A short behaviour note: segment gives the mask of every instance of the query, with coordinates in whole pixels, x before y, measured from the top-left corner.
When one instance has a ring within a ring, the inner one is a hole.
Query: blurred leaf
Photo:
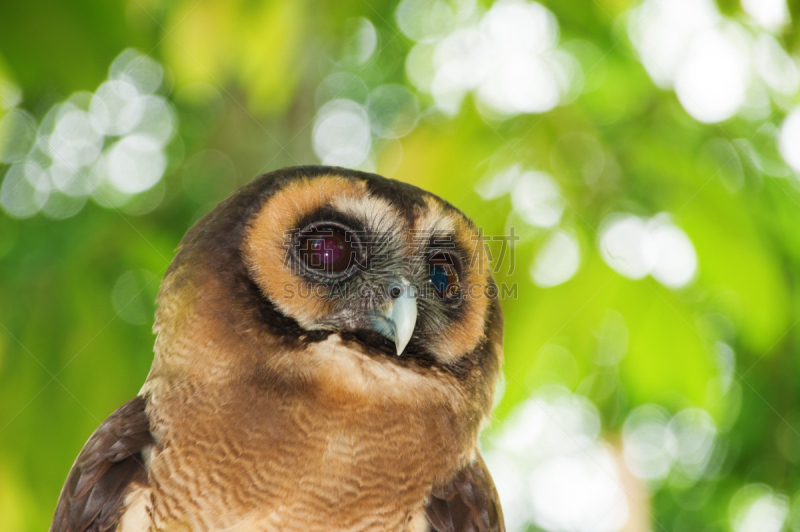
[[[181,85],[197,82],[208,83],[223,92],[227,92],[230,81],[234,81],[247,90],[249,108],[260,114],[274,114],[284,111],[291,102],[302,69],[298,62],[300,44],[305,37],[304,32],[306,11],[305,2],[283,2],[276,0],[263,2],[207,0],[201,3],[186,1],[174,10],[167,25],[168,36],[163,45],[165,57],[175,73],[177,82]]]
[[[4,2],[0,19],[0,49],[15,77],[26,93],[40,93],[44,90],[53,90],[64,93],[95,88],[104,78],[110,63],[119,52],[129,46],[145,46],[149,39],[126,24],[124,3],[101,0],[79,0],[68,2],[49,0],[32,0],[23,2]]]

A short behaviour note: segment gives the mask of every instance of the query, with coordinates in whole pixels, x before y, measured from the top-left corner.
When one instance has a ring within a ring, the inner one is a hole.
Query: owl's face
[[[488,270],[482,239],[470,221],[449,204],[434,196],[404,184],[362,174],[344,176],[332,173],[294,179],[268,198],[247,225],[242,248],[245,265],[265,297],[285,315],[295,319],[303,330],[336,333],[387,355],[431,360],[442,364],[453,364],[475,348],[484,335],[484,325],[494,285]]]
[[[502,356],[502,316],[480,233],[462,213],[441,199],[415,187],[370,174],[329,167],[295,167],[263,175],[242,188],[204,217],[188,232],[162,284],[156,321],[156,357],[151,374],[190,375],[195,379],[284,387],[287,394],[310,387],[328,396],[369,402],[389,395],[401,402],[425,397],[432,412],[462,411],[458,419],[469,419],[473,429],[488,412]]]

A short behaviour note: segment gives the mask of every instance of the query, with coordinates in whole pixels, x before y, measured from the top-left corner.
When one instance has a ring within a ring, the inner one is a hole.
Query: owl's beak
[[[412,337],[417,318],[417,310],[416,295],[406,281],[402,286],[402,291],[399,296],[390,301],[383,309],[373,312],[372,322],[376,331],[395,342],[397,355],[401,355]]]

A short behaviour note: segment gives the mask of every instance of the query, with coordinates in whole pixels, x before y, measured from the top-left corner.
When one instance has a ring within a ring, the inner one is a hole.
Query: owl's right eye
[[[347,230],[334,226],[316,226],[302,231],[299,236],[299,255],[305,266],[310,270],[326,274],[341,274],[347,271],[349,266],[353,264],[355,257],[355,250],[352,239]]]

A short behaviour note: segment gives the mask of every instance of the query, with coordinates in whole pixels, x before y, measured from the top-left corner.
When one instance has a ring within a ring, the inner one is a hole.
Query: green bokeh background
[[[541,385],[556,382],[592,400],[601,415],[604,438],[618,448],[625,416],[638,406],[655,402],[673,413],[690,406],[706,409],[720,429],[715,452],[723,466],[693,483],[650,485],[644,498],[651,530],[731,530],[731,496],[748,484],[763,484],[788,501],[785,529],[800,524],[795,496],[800,492],[800,216],[800,179],[778,155],[775,132],[798,100],[797,94],[771,104],[768,116],[757,119],[738,116],[717,124],[702,124],[687,114],[673,91],[659,88],[649,77],[624,29],[630,0],[542,1],[559,22],[559,43],[590,43],[593,55],[579,56],[586,86],[572,100],[544,113],[489,117],[470,94],[454,117],[435,111],[431,96],[417,91],[407,77],[404,59],[415,43],[401,32],[395,19],[396,1],[149,0],[7,1],[0,2],[0,80],[23,95],[18,106],[40,121],[51,107],[78,91],[92,91],[107,78],[109,65],[125,48],[134,48],[162,63],[166,78],[159,92],[174,107],[177,131],[166,150],[170,161],[159,185],[111,209],[90,201],[77,215],[57,221],[40,214],[20,220],[0,209],[0,531],[46,530],[66,473],[87,438],[104,418],[139,391],[152,361],[154,297],[178,242],[195,220],[255,175],[286,166],[320,162],[312,147],[312,126],[320,103],[319,86],[332,72],[351,72],[370,89],[389,83],[405,86],[418,97],[421,112],[413,130],[398,140],[372,142],[372,163],[377,172],[431,190],[463,210],[489,235],[502,235],[513,224],[521,235],[514,252],[513,272],[501,268],[497,280],[518,286],[518,298],[505,298],[505,386],[489,431],[498,431],[511,411]],[[580,268],[567,282],[548,289],[534,285],[528,267],[554,230],[527,226],[513,214],[509,195],[484,200],[474,186],[511,165],[547,172],[557,181],[566,208],[558,226],[574,235],[581,248]],[[666,287],[649,276],[636,280],[618,274],[602,258],[596,242],[608,215],[623,212],[647,218],[666,211],[692,242],[699,264],[693,281],[678,289]],[[610,377],[595,362],[600,326],[610,310],[625,319],[628,350]],[[351,60],[354,19],[370,20],[378,35],[375,50],[364,62]],[[585,153],[565,135],[595,140],[604,166],[592,183],[583,179]],[[734,382],[725,394],[718,390],[720,341],[735,352]],[[776,33],[776,39],[795,58],[800,51],[795,22]],[[738,1],[722,0],[717,7],[727,17],[749,27]],[[553,344],[569,350],[567,359],[543,355]],[[789,4],[792,21],[800,20],[800,7]],[[683,504],[701,496],[703,504]]]

